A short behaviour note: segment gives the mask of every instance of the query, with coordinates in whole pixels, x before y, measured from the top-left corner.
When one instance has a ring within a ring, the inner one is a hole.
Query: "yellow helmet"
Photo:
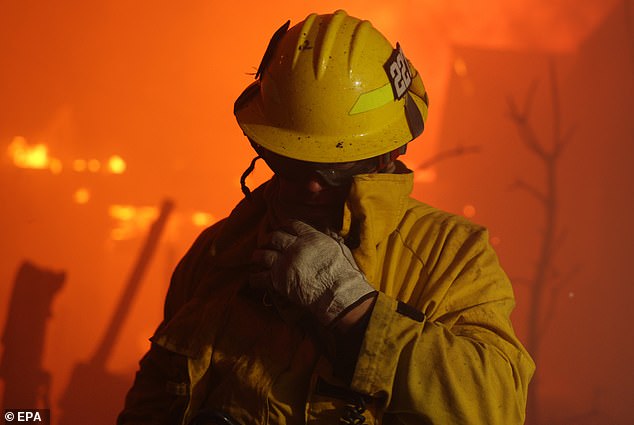
[[[347,15],[345,11],[339,10],[333,14],[321,15],[311,14],[303,21],[289,29],[290,20],[273,35],[256,76],[256,81],[246,88],[235,102],[234,111],[238,123],[247,137],[262,147],[285,157],[306,161],[324,163],[350,162],[382,155],[400,148],[422,133],[427,116],[428,98],[422,81],[417,71],[405,57],[398,43],[395,49],[388,40],[368,22]]]

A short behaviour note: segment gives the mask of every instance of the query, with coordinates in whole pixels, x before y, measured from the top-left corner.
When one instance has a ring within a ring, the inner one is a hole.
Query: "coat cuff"
[[[399,355],[405,345],[411,343],[422,330],[427,317],[422,312],[379,291],[359,353],[350,389],[376,397],[389,396],[399,360]]]

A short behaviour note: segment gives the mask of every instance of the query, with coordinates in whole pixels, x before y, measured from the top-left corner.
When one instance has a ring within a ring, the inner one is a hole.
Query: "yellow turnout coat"
[[[275,178],[254,192],[251,200],[243,200],[228,217],[203,232],[175,270],[165,304],[165,318],[152,338],[151,350],[144,358],[118,424],[187,424],[200,409],[211,408],[224,412],[242,424],[336,424],[355,395],[365,399],[363,415],[367,424],[458,424],[507,425],[524,423],[527,386],[535,366],[515,335],[509,317],[514,305],[513,289],[488,241],[488,231],[463,219],[431,207],[409,197],[413,183],[412,173],[359,175],[355,179],[344,209],[342,235],[359,234],[359,241],[352,254],[369,281],[379,291],[355,362],[345,380],[333,372],[338,357],[326,330],[320,329],[292,306],[272,300],[248,287],[249,259],[259,237],[268,231],[267,193],[274,189]]]

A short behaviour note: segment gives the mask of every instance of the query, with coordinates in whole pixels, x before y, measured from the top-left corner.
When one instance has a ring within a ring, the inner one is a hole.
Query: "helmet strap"
[[[245,170],[241,176],[240,181],[241,189],[247,199],[250,200],[251,198],[251,191],[246,184],[246,179],[253,171],[255,167],[256,161],[261,158],[258,154],[251,162],[247,169]]]
[[[386,153],[378,156],[377,172],[381,173],[387,168],[389,164],[395,160],[401,155],[405,154],[407,149],[407,144],[406,144],[396,149]]]

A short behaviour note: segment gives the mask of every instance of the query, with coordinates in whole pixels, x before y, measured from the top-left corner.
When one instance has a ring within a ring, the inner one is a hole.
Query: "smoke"
[[[231,114],[234,99],[250,81],[271,35],[287,18],[295,24],[312,11],[323,13],[342,8],[355,16],[369,20],[393,42],[398,41],[423,77],[431,98],[430,119],[422,143],[414,144],[408,154],[418,164],[420,149],[432,149],[441,125],[444,98],[455,60],[451,46],[462,45],[485,48],[555,52],[574,51],[614,7],[618,0],[390,0],[313,0],[276,2],[274,6],[260,1],[235,2],[196,0],[181,8],[166,0],[129,2],[118,0],[40,2],[37,8],[30,2],[8,0],[0,3],[0,54],[4,60],[0,72],[0,146],[5,156],[0,162],[4,180],[0,186],[4,243],[0,245],[0,278],[9,283],[15,264],[27,257],[69,269],[70,277],[51,328],[48,359],[55,383],[53,397],[55,401],[72,365],[90,352],[95,342],[92,336],[105,325],[135,250],[132,242],[109,240],[112,223],[107,213],[109,205],[147,205],[167,194],[178,194],[180,211],[196,211],[196,227],[225,215],[242,195],[237,183],[252,154]],[[49,174],[28,174],[9,168],[5,148],[19,135],[31,142],[49,144],[50,152],[71,164],[73,159],[105,158],[119,153],[130,167],[122,176],[81,172],[67,165],[55,181]],[[121,370],[136,362],[145,346],[136,350],[135,341],[146,338],[156,324],[168,272],[160,268],[148,282],[143,305],[137,308],[118,352],[111,366]],[[182,225],[162,261],[173,265],[199,229]],[[8,285],[0,285],[0,300],[8,300]],[[93,195],[80,206],[72,196]],[[7,302],[0,303],[0,327]],[[94,305],[85,300],[96,298]]]
[[[616,4],[617,0],[598,1],[594,0],[554,0],[514,1],[492,0],[476,2],[462,0],[449,2],[441,2],[434,0],[425,0],[415,10],[420,10],[419,18],[425,15],[434,14],[436,19],[429,19],[428,22],[435,22],[438,33],[445,33],[448,40],[456,44],[495,48],[511,48],[534,49],[553,51],[564,51],[576,48],[579,43],[588,36]]]

